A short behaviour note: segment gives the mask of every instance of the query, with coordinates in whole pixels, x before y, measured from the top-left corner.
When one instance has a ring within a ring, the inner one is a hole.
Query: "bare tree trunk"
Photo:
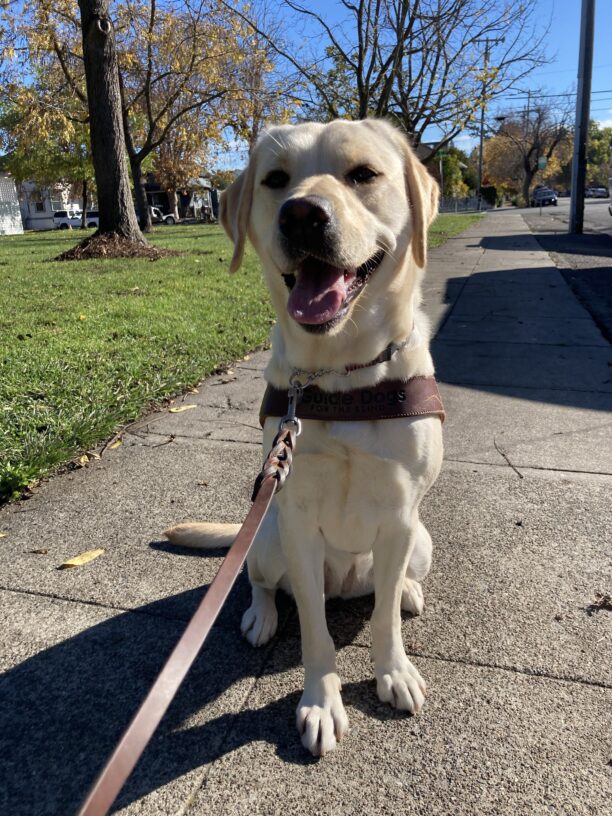
[[[140,160],[136,157],[130,157],[130,164],[134,189],[134,194],[139,225],[142,232],[145,233],[150,232],[152,228],[152,223],[150,210],[142,175],[142,165]]]
[[[530,189],[535,173],[535,171],[526,157],[524,164],[524,176],[522,189],[522,193],[524,200],[524,206],[530,206]]]
[[[125,149],[118,70],[114,32],[109,8],[110,0],[79,0],[90,124],[92,153],[99,204],[99,234],[114,233],[130,241],[146,244],[137,222],[130,188]]]
[[[178,208],[178,196],[176,190],[168,190],[167,192],[169,204],[169,208],[171,213],[174,217],[177,223],[180,219]]]
[[[81,229],[85,229],[87,224],[87,213],[88,191],[88,184],[86,179],[83,179],[82,184],[82,208]]]

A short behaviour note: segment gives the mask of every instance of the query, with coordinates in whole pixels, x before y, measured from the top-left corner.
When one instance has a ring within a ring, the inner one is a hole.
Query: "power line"
[[[559,73],[566,73],[570,72],[575,73],[577,69],[573,68],[569,68],[567,69],[561,69],[552,71],[542,72],[538,72],[537,75],[540,76],[551,75],[555,75]],[[612,67],[612,63],[606,64],[601,65],[593,66],[594,69],[598,69]]]
[[[532,94],[538,93],[538,98],[551,98],[574,97],[578,94],[575,92],[571,92],[552,94],[543,94],[533,90]],[[505,98],[513,100],[525,100],[530,98],[525,94],[524,95],[510,96]],[[602,89],[604,90],[592,91],[591,96],[597,94],[612,93],[612,89]]]

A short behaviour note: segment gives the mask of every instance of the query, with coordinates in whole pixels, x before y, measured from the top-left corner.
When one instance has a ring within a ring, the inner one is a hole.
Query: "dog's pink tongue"
[[[291,317],[298,322],[304,324],[323,324],[332,319],[340,310],[347,295],[347,283],[344,276],[345,270],[331,266],[310,258],[302,264],[296,274],[296,282],[290,293],[287,308]]]

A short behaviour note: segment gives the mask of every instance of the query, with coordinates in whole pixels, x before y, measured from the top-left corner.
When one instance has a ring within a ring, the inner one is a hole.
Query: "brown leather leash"
[[[255,484],[252,506],[220,568],[184,632],[134,717],[92,787],[76,816],[105,816],[134,768],[198,654],[235,582],[263,519],[276,492],[280,490],[290,472],[296,433],[292,427],[281,427]]]
[[[134,768],[197,656],[235,582],[275,493],[281,489],[290,472],[296,437],[300,433],[301,425],[296,415],[297,404],[303,397],[305,388],[312,387],[314,419],[325,419],[317,398],[322,393],[311,382],[329,371],[311,373],[305,383],[292,374],[288,395],[289,403],[286,414],[278,409],[278,399],[269,388],[262,406],[262,414],[282,416],[272,447],[255,482],[251,508],[221,566],[197,609],[143,702],[96,780],[76,816],[105,816]],[[444,413],[434,377],[423,377],[389,384],[382,383],[372,388],[340,393],[341,416],[333,418],[358,420],[371,417],[358,413],[350,417],[345,410],[347,393],[355,399],[376,399],[375,394],[383,395],[381,401],[400,403],[400,412],[390,412],[388,404],[375,418],[437,414],[443,421]],[[401,344],[392,344],[371,363],[347,368],[346,372],[389,360],[395,352],[406,345],[407,341]],[[322,400],[335,410],[335,394],[328,394]]]

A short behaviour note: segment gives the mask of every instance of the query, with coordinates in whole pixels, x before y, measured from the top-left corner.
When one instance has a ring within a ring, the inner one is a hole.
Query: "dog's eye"
[[[289,175],[282,170],[271,170],[261,183],[271,189],[282,189],[289,183]]]
[[[376,171],[365,165],[361,165],[352,169],[347,175],[347,179],[354,184],[363,184],[369,182],[379,175]]]

